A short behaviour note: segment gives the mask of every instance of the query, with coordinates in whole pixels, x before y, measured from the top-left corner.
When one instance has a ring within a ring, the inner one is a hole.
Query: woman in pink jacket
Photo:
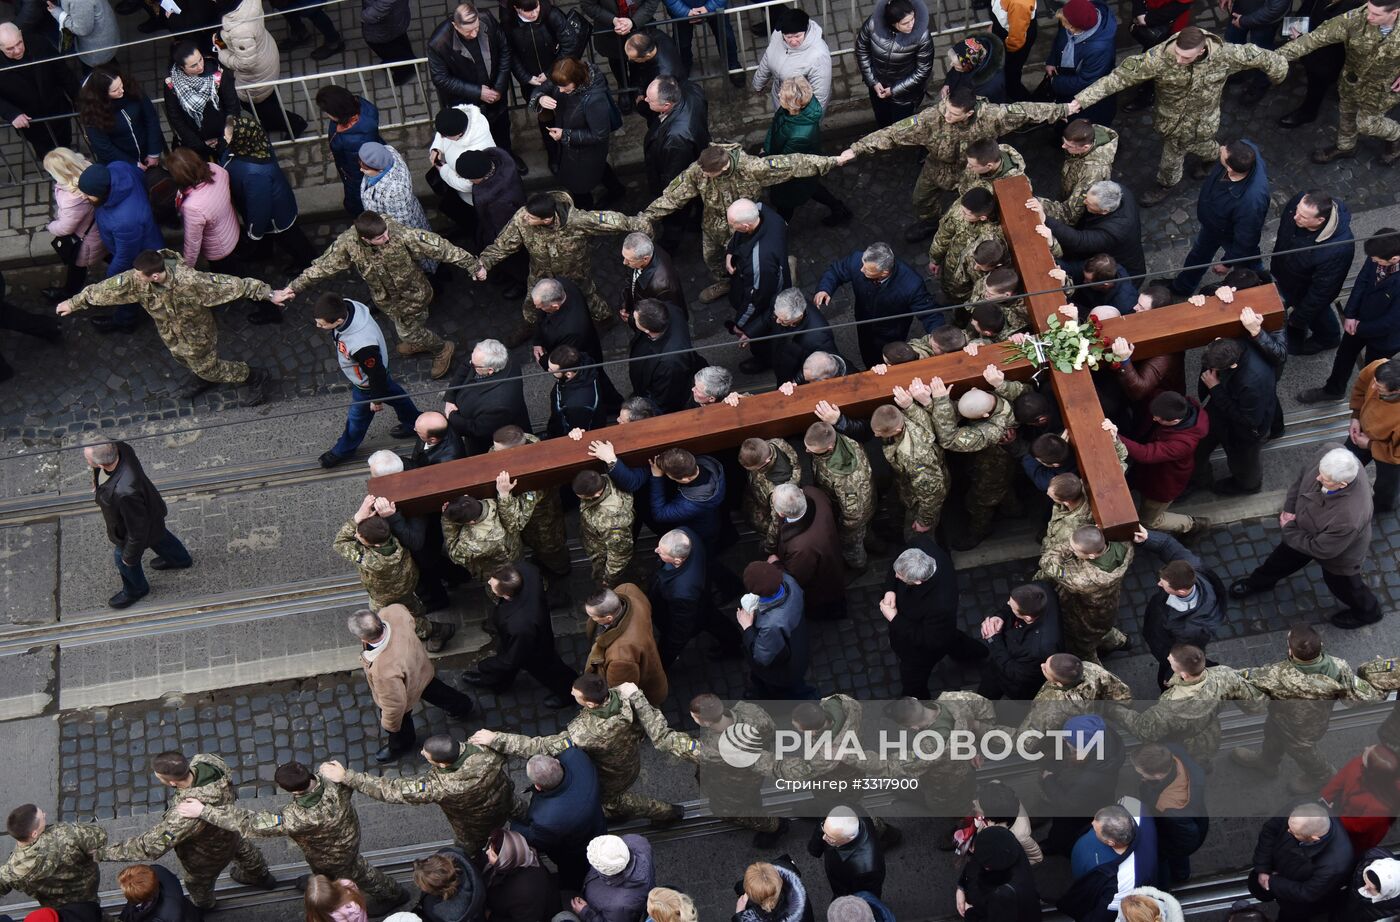
[[[164,156],[164,164],[178,188],[177,202],[184,229],[183,256],[186,265],[194,269],[202,255],[207,261],[211,272],[233,272],[231,259],[240,237],[240,225],[231,197],[228,173],[221,167],[208,163],[199,153],[189,148],[177,148]]]
[[[56,240],[69,237],[77,238],[78,245],[71,250],[67,248],[59,253],[67,260],[67,275],[62,286],[43,289],[44,296],[55,303],[67,300],[83,288],[87,282],[88,268],[106,258],[107,252],[96,229],[94,205],[76,188],[78,179],[91,162],[86,158],[65,146],[50,151],[44,158],[43,166],[55,182],[53,194],[54,218],[46,227]]]

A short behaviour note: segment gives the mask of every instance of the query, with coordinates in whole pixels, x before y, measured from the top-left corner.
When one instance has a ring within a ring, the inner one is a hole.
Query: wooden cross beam
[[[813,408],[823,399],[839,406],[850,416],[863,416],[891,400],[892,387],[938,376],[956,392],[983,383],[982,373],[988,363],[996,363],[1010,379],[1027,379],[1035,369],[1008,347],[982,350],[976,357],[961,352],[893,366],[885,376],[867,372],[800,386],[791,398],[775,391],[747,398],[736,407],[719,404],[591,431],[580,442],[559,438],[370,480],[368,492],[393,500],[405,513],[429,513],[464,492],[480,497],[493,496],[496,473],[507,469],[524,490],[565,485],[577,471],[600,465],[586,453],[589,440],[611,441],[621,459],[639,465],[668,447],[682,447],[699,454],[737,446],[744,438],[791,436],[802,432],[814,421]],[[1098,426],[1103,416],[1088,373],[1055,374],[1053,380],[1098,520],[1113,538],[1127,537],[1136,525],[1136,514],[1108,435]],[[1145,359],[1240,333],[1239,310],[1251,305],[1274,329],[1282,325],[1282,307],[1272,286],[1240,293],[1233,306],[1209,298],[1205,306],[1177,305],[1104,323],[1106,336],[1126,336],[1135,343],[1134,357]],[[1047,243],[1034,232],[1035,216],[1023,207],[1032,192],[1024,176],[997,181],[1006,232],[1028,291],[1057,287],[1047,274],[1054,264]],[[1060,292],[1030,297],[1031,312],[1037,331],[1067,298]]]

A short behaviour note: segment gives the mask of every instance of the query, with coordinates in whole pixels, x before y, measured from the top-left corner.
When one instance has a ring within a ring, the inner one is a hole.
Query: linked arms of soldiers
[[[694,737],[670,727],[662,713],[649,704],[634,682],[623,682],[616,687],[622,698],[633,708],[634,718],[640,724],[655,748],[659,751],[693,763],[700,762],[700,744]]]
[[[175,810],[181,816],[188,819],[200,819],[218,827],[244,836],[277,837],[290,835],[293,831],[288,827],[285,815],[281,812],[259,811],[255,812],[231,805],[211,806],[196,800],[186,800],[176,805]]]
[[[321,776],[333,782],[341,784],[381,802],[402,804],[419,805],[436,803],[438,799],[431,787],[424,779],[416,777],[387,778],[372,775],[347,768],[337,761],[332,760],[320,764],[318,772]]]

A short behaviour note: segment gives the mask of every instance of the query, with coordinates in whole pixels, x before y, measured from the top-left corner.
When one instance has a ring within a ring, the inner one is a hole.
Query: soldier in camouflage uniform
[[[1025,159],[1015,148],[1007,144],[998,144],[992,137],[975,141],[968,145],[966,153],[966,166],[954,190],[959,197],[974,187],[993,191],[995,180],[1025,174]]]
[[[896,779],[915,779],[919,782],[916,798],[928,815],[958,821],[970,814],[976,794],[975,766],[971,760],[953,758],[946,744],[936,758],[924,758],[912,741],[906,750],[893,749],[881,762],[882,775]],[[893,705],[890,714],[897,727],[912,734],[930,730],[946,742],[953,731],[976,731],[995,724],[994,706],[988,699],[973,692],[945,691],[934,701],[922,702],[915,698],[902,699]],[[922,753],[931,754],[934,743],[922,744]]]
[[[433,290],[421,263],[425,261],[449,263],[473,272],[478,258],[429,230],[406,227],[393,219],[374,212],[363,212],[351,227],[338,236],[327,250],[288,285],[284,292],[299,293],[312,284],[353,268],[362,276],[377,307],[393,321],[400,342],[395,351],[404,356],[428,352],[435,357],[430,375],[435,379],[446,375],[456,347],[426,327]]]
[[[1015,333],[1026,331],[1029,326],[1029,309],[1027,297],[1014,297],[1024,290],[1019,274],[1011,266],[1001,266],[986,274],[978,273],[973,285],[970,302],[995,300],[1002,311],[1005,323],[1003,330],[1004,339]]]
[[[810,426],[804,437],[804,445],[811,459],[814,481],[830,498],[835,511],[844,561],[854,569],[863,569],[867,564],[865,541],[876,506],[876,494],[870,462],[861,445],[852,439],[839,433],[828,423],[818,421]]]
[[[1230,753],[1234,762],[1270,776],[1276,775],[1284,754],[1290,755],[1304,773],[1290,782],[1290,789],[1296,793],[1314,792],[1332,776],[1333,768],[1317,748],[1317,743],[1326,735],[1334,703],[1339,700],[1362,702],[1380,700],[1381,694],[1365,680],[1355,675],[1346,661],[1323,652],[1321,638],[1310,625],[1300,624],[1289,630],[1286,660],[1265,666],[1239,670],[1239,675],[1270,699],[1261,750],[1236,749]]]
[[[737,826],[755,831],[754,844],[759,849],[771,848],[787,828],[788,821],[772,815],[759,815],[762,806],[761,787],[772,771],[775,728],[770,715],[757,705],[739,701],[726,710],[716,696],[698,695],[690,704],[691,717],[700,728],[695,736],[671,728],[662,713],[651,705],[635,683],[621,683],[617,689],[633,708],[635,717],[657,750],[696,765],[696,779],[702,791],[709,799],[711,815],[722,817]],[[754,763],[746,768],[731,767],[718,748],[719,739],[728,728],[737,725],[754,729],[731,734],[731,741],[756,756]]]
[[[544,571],[561,585],[572,569],[568,550],[562,499],[556,488],[523,491],[518,498],[525,524],[520,535],[524,544],[531,549]],[[497,430],[493,435],[493,442],[490,452],[501,451],[522,445],[539,443],[539,438],[515,425],[510,425]]]
[[[762,439],[750,438],[740,444],[739,463],[748,473],[741,509],[759,537],[761,550],[771,554],[776,547],[778,524],[772,512],[771,501],[773,490],[778,486],[786,484],[800,485],[802,471],[799,458],[785,438]]]
[[[788,753],[785,758],[775,759],[773,771],[775,778],[788,783],[827,780],[851,780],[870,777],[878,767],[878,756],[866,751],[861,757],[841,745],[848,733],[851,738],[859,738],[862,719],[862,704],[852,697],[836,693],[817,702],[803,701],[793,710],[791,722],[793,730],[810,735],[813,744],[820,743],[822,733],[830,733],[831,748],[828,752],[818,749],[811,759],[803,752]],[[826,817],[835,806],[849,800],[849,793],[817,790],[809,804],[802,807],[806,815]],[[898,840],[899,832],[879,817],[870,817],[876,833],[889,848]]]
[[[945,304],[963,304],[972,294],[978,274],[974,265],[973,250],[984,241],[997,240],[1005,244],[1005,235],[998,219],[996,200],[987,189],[977,187],[965,194],[946,211],[929,248],[929,267],[939,277]]]
[[[532,294],[535,284],[543,278],[567,278],[576,283],[586,298],[590,315],[596,323],[609,323],[616,316],[596,288],[591,268],[589,241],[591,237],[638,231],[652,236],[651,223],[643,217],[632,218],[613,211],[595,211],[576,208],[571,197],[563,190],[532,194],[525,206],[517,211],[491,244],[482,251],[476,278],[483,281],[491,269],[522,248],[529,255],[529,263],[522,314],[527,328],[533,328],[540,314],[534,304]]]
[[[506,759],[498,753],[456,740],[444,734],[430,737],[424,743],[422,754],[430,769],[426,774],[392,778],[378,776],[346,768],[334,761],[323,763],[319,770],[321,776],[381,802],[416,805],[437,804],[451,826],[456,846],[471,857],[483,850],[492,831],[505,825],[512,811],[514,787],[506,768]]]
[[[485,584],[493,570],[522,558],[523,554],[521,534],[529,514],[520,500],[511,494],[514,484],[505,472],[497,477],[497,498],[481,500],[468,496],[459,497],[444,505],[442,521],[445,548],[451,560],[469,571],[471,577]]]
[[[947,492],[948,475],[941,448],[934,437],[932,420],[925,401],[931,402],[924,389],[919,393],[922,400],[916,401],[911,390],[895,387],[895,406],[887,405],[877,408],[871,419],[871,432],[884,441],[883,452],[894,473],[897,494],[914,531],[920,533],[931,532],[937,527]]]
[[[173,250],[145,251],[137,256],[133,268],[89,286],[55,308],[60,316],[94,307],[138,303],[153,320],[159,335],[174,359],[200,379],[186,393],[191,397],[216,384],[244,385],[251,391],[244,405],[255,405],[266,399],[263,389],[270,375],[264,370],[253,371],[246,363],[219,359],[217,353],[218,328],[209,309],[241,299],[272,300],[273,292],[269,285],[259,280],[198,271],[184,265],[181,256]]]
[[[1312,161],[1324,164],[1340,158],[1353,156],[1359,134],[1382,138],[1388,141],[1380,162],[1388,166],[1400,159],[1400,124],[1386,116],[1395,103],[1395,92],[1400,85],[1400,11],[1365,5],[1329,19],[1313,31],[1287,44],[1278,53],[1287,61],[1294,61],[1318,48],[1341,43],[1345,48],[1345,62],[1339,82],[1339,121],[1335,145],[1313,152]]]
[[[1098,664],[1098,651],[1112,652],[1128,645],[1128,639],[1116,626],[1123,579],[1134,555],[1132,543],[1107,541],[1096,525],[1084,525],[1072,532],[1067,546],[1051,548],[1042,553],[1039,571],[1055,584],[1062,609],[1061,623],[1064,643],[1068,651],[1091,663]]]
[[[1255,713],[1260,709],[1247,703],[1264,701],[1263,694],[1231,667],[1220,665],[1207,667],[1204,651],[1192,645],[1177,645],[1168,656],[1174,672],[1158,702],[1145,711],[1124,718],[1124,727],[1142,742],[1166,741],[1178,744],[1202,766],[1209,765],[1220,749],[1221,731],[1218,715],[1223,702],[1229,700],[1241,702],[1241,707]]]
[[[186,819],[175,810],[176,806],[186,800],[195,800],[212,805],[229,805],[237,799],[227,764],[217,756],[201,753],[188,760],[177,751],[158,755],[153,763],[157,778],[170,789],[167,808],[159,823],[148,831],[118,844],[110,844],[97,853],[98,860],[117,862],[154,862],[173,849],[184,871],[183,881],[191,900],[202,909],[210,909],[215,903],[214,887],[219,874],[232,862],[231,878],[240,883],[270,890],[277,885],[259,849],[244,837],[199,820]]]
[[[654,221],[680,210],[697,197],[702,205],[701,228],[703,258],[715,282],[699,295],[706,303],[723,297],[729,290],[729,278],[724,266],[726,248],[733,231],[727,223],[727,208],[739,199],[759,200],[764,188],[798,178],[824,175],[838,164],[838,158],[808,154],[792,154],[763,157],[749,156],[734,142],[707,147],[698,159],[668,184],[662,194],[641,212],[641,217]]]
[[[540,754],[554,756],[575,745],[587,753],[596,767],[604,813],[611,820],[642,817],[659,824],[673,823],[683,816],[683,808],[630,790],[641,774],[640,743],[644,734],[635,717],[634,702],[624,698],[617,689],[609,689],[601,676],[590,674],[578,677],[573,684],[573,694],[581,709],[560,734],[534,738],[517,734],[480,730],[471,737],[471,742],[506,755],[525,759]]]
[[[1061,201],[1041,199],[1045,214],[1068,224],[1075,224],[1085,212],[1084,197],[1095,182],[1110,180],[1118,146],[1119,134],[1112,129],[1080,118],[1066,126],[1062,146],[1066,154],[1061,170]]]
[[[352,791],[348,788],[312,774],[306,766],[291,761],[278,767],[275,777],[278,786],[294,796],[280,811],[251,811],[230,805],[209,805],[197,800],[183,800],[175,809],[186,818],[199,819],[246,837],[288,837],[301,849],[312,874],[324,875],[334,880],[345,878],[354,882],[369,901],[371,914],[378,915],[402,903],[408,895],[399,884],[366,861],[359,851],[361,834],[358,816],[351,802]]]
[[[580,501],[580,537],[582,546],[590,561],[592,580],[602,586],[614,587],[622,582],[633,557],[635,512],[633,496],[617,488],[608,477],[595,471],[582,471],[573,480],[573,488]]]
[[[946,451],[972,454],[970,489],[964,494],[969,526],[951,542],[954,549],[966,550],[976,546],[990,533],[997,508],[1001,505],[1012,485],[1015,462],[1002,446],[1008,432],[1015,424],[1011,403],[984,390],[971,389],[962,396],[955,411],[947,388],[939,378],[934,378],[930,386],[932,394],[931,417],[938,443]],[[984,374],[993,387],[1005,378],[990,364]],[[968,421],[961,425],[957,422],[960,415]]]
[[[1084,491],[1082,479],[1075,473],[1066,473],[1055,476],[1046,492],[1052,502],[1052,512],[1042,543],[1042,560],[1055,555],[1068,548],[1072,534],[1081,527],[1094,524],[1091,505]],[[1039,568],[1031,579],[1036,580],[1050,579],[1049,573]]]
[[[16,843],[11,855],[0,868],[0,897],[18,889],[39,902],[41,906],[54,909],[70,903],[97,901],[100,871],[91,854],[106,846],[107,833],[97,824],[62,823],[49,825],[45,813],[30,803],[11,812],[7,826]],[[28,835],[23,835],[22,828],[29,829]]]
[[[1074,100],[1084,109],[1099,101],[1138,84],[1154,81],[1156,93],[1154,126],[1163,137],[1157,178],[1158,187],[1141,195],[1141,203],[1149,207],[1161,202],[1182,177],[1184,155],[1193,154],[1202,161],[1193,174],[1204,178],[1205,170],[1219,161],[1218,133],[1223,89],[1229,77],[1238,72],[1255,68],[1264,70],[1272,83],[1279,84],[1287,77],[1288,61],[1277,53],[1249,44],[1226,44],[1219,37],[1191,26],[1143,53],[1125,58],[1112,72],[1078,93]]]
[[[415,619],[415,634],[425,640],[434,636],[435,623],[425,617],[425,607],[415,592],[420,576],[419,568],[407,549],[390,533],[382,543],[372,544],[360,536],[360,524],[378,518],[373,509],[375,497],[367,496],[351,520],[343,525],[333,540],[333,550],[357,567],[363,588],[369,597],[372,610],[376,612],[389,605],[399,604],[408,609]],[[382,530],[387,530],[389,524],[384,520]]]
[[[934,106],[887,127],[866,135],[850,146],[849,151],[858,156],[903,146],[921,146],[928,152],[913,189],[913,204],[918,223],[905,234],[910,241],[924,239],[937,226],[939,192],[957,190],[965,172],[967,144],[980,139],[1001,137],[1029,124],[1054,121],[1069,114],[1065,105],[1033,103],[994,104],[961,89],[951,92]]]
[[[1075,715],[1104,711],[1118,719],[1125,715],[1119,704],[1133,700],[1131,689],[1117,676],[1097,664],[1084,661],[1071,653],[1058,653],[1048,657],[1040,669],[1046,681],[1033,699],[1029,712],[1020,727],[1021,731],[1033,730],[1042,732],[1063,727],[1066,720]]]

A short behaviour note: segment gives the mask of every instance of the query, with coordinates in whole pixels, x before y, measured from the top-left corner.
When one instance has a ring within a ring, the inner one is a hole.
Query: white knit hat
[[[630,859],[630,852],[623,839],[615,835],[602,835],[591,840],[587,848],[587,858],[591,866],[601,874],[607,876],[619,874],[625,869]]]

